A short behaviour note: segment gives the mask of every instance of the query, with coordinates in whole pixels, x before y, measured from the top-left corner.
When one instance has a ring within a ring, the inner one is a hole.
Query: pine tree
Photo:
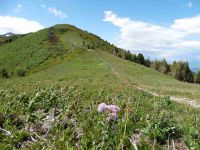
[[[126,60],[130,60],[131,62],[131,55],[132,55],[130,51],[126,51],[128,52],[125,52],[125,58]]]
[[[136,54],[132,54],[131,57],[131,61],[133,62],[137,62],[137,58]]]
[[[183,65],[182,74],[184,83],[185,82],[193,82],[194,79],[192,71],[190,70],[188,62],[184,62]]]
[[[139,53],[137,57],[137,60],[139,64],[144,65],[144,58],[143,54]]]
[[[198,71],[195,76],[195,83],[198,83],[199,85],[200,81],[200,71]]]

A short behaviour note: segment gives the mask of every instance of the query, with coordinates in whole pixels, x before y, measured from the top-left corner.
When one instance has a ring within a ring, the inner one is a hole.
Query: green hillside
[[[36,67],[41,64],[52,58],[62,57],[68,53],[73,51],[79,48],[94,48],[99,47],[107,51],[112,51],[115,47],[110,45],[106,42],[102,40],[98,37],[87,32],[81,30],[73,26],[69,25],[56,25],[56,26],[46,29],[40,31],[35,33],[31,33],[18,38],[12,42],[5,44],[0,47],[0,69],[4,69],[8,72],[9,76],[13,76],[17,75],[17,70],[22,70],[26,72],[29,72]]]
[[[144,66],[125,60],[112,54],[117,52],[119,56],[123,57],[123,50],[119,49],[98,37],[94,35],[70,25],[56,25],[56,26],[33,33],[28,34],[0,47],[0,67],[8,70],[9,78],[0,78],[1,89],[0,94],[1,105],[0,106],[0,127],[12,133],[9,134],[4,131],[0,131],[0,149],[60,149],[134,149],[134,143],[140,149],[162,149],[173,148],[173,144],[178,149],[188,148],[193,149],[200,149],[199,137],[200,129],[199,125],[200,121],[199,117],[200,111],[189,106],[190,105],[173,102],[169,96],[183,97],[196,99],[200,99],[200,86],[195,84],[184,83],[174,79],[170,76],[162,74]],[[97,112],[98,104],[102,102],[109,104],[114,104],[120,107],[119,117],[117,121],[107,121],[107,116],[108,112],[101,114]],[[143,89],[164,95],[164,97],[154,96],[147,92],[142,91],[137,89]],[[25,76],[19,77],[19,70],[26,71]]]

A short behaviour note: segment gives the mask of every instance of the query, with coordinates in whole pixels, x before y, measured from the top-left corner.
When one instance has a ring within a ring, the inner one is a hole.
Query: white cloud
[[[187,18],[179,19],[175,20],[173,24],[169,26],[162,26],[131,19],[126,17],[120,17],[111,11],[105,11],[104,13],[105,15],[103,20],[111,23],[115,26],[119,27],[120,31],[119,40],[118,38],[114,44],[120,47],[131,50],[133,52],[142,52],[148,56],[156,58],[162,58],[164,57],[170,59],[178,58],[179,59],[184,58],[186,54],[195,52],[199,51],[200,56],[200,40],[191,40],[196,36],[200,36],[200,15],[192,18]]]
[[[39,30],[44,28],[41,24],[35,21],[29,20],[23,18],[7,16],[0,16],[0,34],[5,34],[3,33],[11,32],[19,34],[23,34],[31,32],[35,32]]]
[[[191,8],[193,5],[194,4],[190,1],[187,6],[187,7]]]
[[[173,22],[175,23],[171,25],[171,29],[172,28],[176,30],[179,30],[187,33],[188,34],[200,34],[200,15],[197,15],[197,16],[190,18],[177,19]]]
[[[61,11],[56,9],[57,8],[52,7],[51,6],[48,10],[50,14],[52,14],[57,17],[61,17],[59,18],[63,19],[67,17],[67,15]]]

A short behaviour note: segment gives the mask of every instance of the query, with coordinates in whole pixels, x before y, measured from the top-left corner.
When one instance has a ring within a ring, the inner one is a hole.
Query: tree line
[[[153,68],[155,70],[164,74],[170,75],[177,79],[177,80],[190,83],[200,83],[200,71],[199,71],[196,73],[192,72],[192,71],[189,66],[188,62],[184,61],[175,61],[171,64],[170,64],[165,60],[167,59],[159,60],[150,61],[149,58],[145,59],[142,53],[137,54],[139,55],[133,54],[129,51],[125,51],[124,59],[137,63],[143,65],[147,67]]]

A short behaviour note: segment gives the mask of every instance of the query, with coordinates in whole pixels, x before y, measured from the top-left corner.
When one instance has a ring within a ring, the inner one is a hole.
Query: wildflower
[[[105,111],[107,107],[108,106],[104,103],[102,103],[98,105],[98,112],[101,113]]]
[[[103,112],[106,110],[110,111],[109,112],[109,115],[108,120],[111,120],[116,121],[118,117],[118,113],[120,110],[120,108],[118,106],[114,105],[108,105],[104,103],[102,103],[98,105],[98,112],[102,113]]]
[[[120,108],[118,106],[114,105],[107,105],[107,108],[110,112],[115,113],[119,112],[120,110]]]

